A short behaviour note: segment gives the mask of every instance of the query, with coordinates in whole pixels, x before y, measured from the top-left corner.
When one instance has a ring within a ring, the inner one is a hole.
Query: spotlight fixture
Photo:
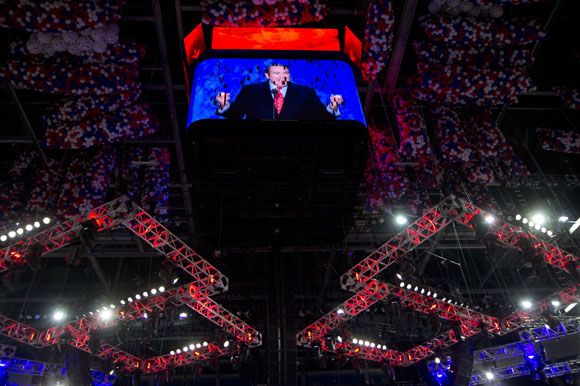
[[[190,344],[189,347],[190,350],[194,350],[195,349],[195,345],[194,344]]]
[[[196,348],[199,348],[197,349],[201,348],[201,344],[199,343],[197,343],[196,346]]]
[[[189,348],[186,346],[185,345],[182,349],[183,352],[185,352],[189,351]]]
[[[205,347],[209,346],[208,345],[208,342],[204,341],[202,345]]]
[[[339,343],[343,343],[341,342],[343,341],[341,336],[337,336],[337,340]]]
[[[170,355],[175,355],[176,354],[174,350],[171,350],[170,353]]]
[[[530,221],[529,220],[528,224],[530,227],[534,227],[535,223],[536,222]]]
[[[161,293],[163,293],[165,291],[165,287],[164,286],[160,286],[162,287],[159,287],[158,291]]]
[[[523,300],[521,303],[522,307],[525,309],[530,309],[532,306],[532,302],[529,300]]]
[[[492,380],[496,377],[494,375],[491,371],[487,371],[485,374],[485,375],[488,380]]]
[[[5,242],[8,238],[8,236],[6,235],[1,235],[0,237],[0,241],[3,242]]]
[[[412,287],[411,283],[410,285],[409,283],[406,288],[410,290]]]
[[[43,221],[43,223],[47,225],[48,224],[52,221],[51,220],[49,217],[44,217],[42,221]]]
[[[431,296],[431,292],[430,289],[427,293],[427,296]]]
[[[129,303],[133,302],[133,298],[130,297],[127,299]]]
[[[541,225],[537,223],[536,223],[534,227],[536,230],[540,230],[541,229]]]
[[[523,225],[524,224],[528,223],[528,219],[527,218],[523,218],[522,221]]]
[[[137,294],[136,293],[135,298],[136,300],[140,300],[141,299],[141,295]]]
[[[416,287],[415,285],[414,290],[416,293],[419,289],[419,287],[417,286]]]
[[[522,217],[520,214],[517,214],[515,217],[516,220],[519,221],[523,218]]]
[[[560,301],[556,300],[552,300],[551,302],[552,306],[557,307],[559,307],[561,305]]]
[[[358,339],[357,338],[353,338],[352,342],[353,344],[357,344],[358,343]]]
[[[407,223],[407,218],[401,215],[397,215],[395,219],[396,223],[400,225]]]
[[[560,222],[566,222],[570,219],[566,216],[560,216],[558,220]]]
[[[154,289],[150,289],[152,290],[150,291],[152,295],[156,295],[157,293],[157,289],[153,288]]]
[[[401,282],[400,285],[401,288],[404,288],[405,287],[405,283],[403,282]]]
[[[550,230],[548,230],[547,233],[548,236],[552,236],[553,234],[554,233]]]
[[[226,340],[223,345],[226,349],[229,345],[230,343],[230,342]]]
[[[426,293],[425,292],[425,290],[423,287],[420,292],[422,294]]]
[[[401,274],[399,273],[397,273],[396,276],[399,280],[403,280],[403,278]]]
[[[547,231],[548,230],[544,227],[542,227],[541,230],[542,233],[546,233]]]
[[[440,358],[438,357],[435,358],[435,363],[438,364],[441,362]]]
[[[111,319],[113,314],[112,313],[110,310],[105,310],[100,314],[100,318],[105,321],[109,320]]]
[[[16,232],[14,231],[9,231],[8,234],[9,237],[12,238],[16,237]]]
[[[340,308],[336,311],[338,315],[342,315],[344,314],[344,310]]]
[[[39,228],[41,225],[39,221],[35,221],[33,224],[35,228]]]
[[[177,349],[176,352],[178,354],[182,353],[181,352],[181,349]]]
[[[126,304],[125,300],[121,300],[120,303],[121,305],[125,305]]]
[[[144,296],[145,298],[149,296],[148,292],[144,291],[146,292],[143,292],[142,296],[143,294],[143,298]]]
[[[433,298],[437,298],[437,294],[436,291],[433,295]]]
[[[542,214],[538,213],[538,214],[533,215],[532,219],[534,223],[542,225],[545,221],[545,216]]]
[[[184,319],[187,318],[187,313],[183,312],[179,314],[180,319]]]
[[[485,218],[484,217],[486,223],[490,224],[494,222],[495,220],[495,218],[494,217],[490,215],[486,215]]]
[[[27,224],[25,227],[25,230],[29,232],[33,230],[33,226],[31,224]]]
[[[18,235],[22,235],[24,233],[24,229],[22,228],[18,228],[16,232]]]
[[[57,310],[53,315],[53,319],[56,321],[60,321],[64,319],[65,318],[65,314],[64,313],[62,310]]]

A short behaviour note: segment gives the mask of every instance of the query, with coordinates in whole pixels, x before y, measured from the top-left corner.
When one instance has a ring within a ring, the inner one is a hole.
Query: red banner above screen
[[[217,49],[238,50],[242,49],[247,50],[285,50],[298,51],[302,50],[307,51],[341,51],[337,29],[293,28],[274,28],[214,27],[212,33],[212,48]]]

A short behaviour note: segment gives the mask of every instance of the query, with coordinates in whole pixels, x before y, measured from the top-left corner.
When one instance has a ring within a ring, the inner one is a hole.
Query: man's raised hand
[[[331,95],[330,100],[330,107],[333,111],[337,111],[339,107],[340,104],[341,106],[344,102],[343,97],[340,95]]]
[[[219,92],[216,97],[216,99],[220,105],[220,109],[222,109],[227,105],[229,104],[230,98],[230,93],[220,92]]]

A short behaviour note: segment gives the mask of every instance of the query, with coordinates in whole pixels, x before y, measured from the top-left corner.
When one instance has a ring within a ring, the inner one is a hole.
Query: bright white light
[[[148,318],[148,314],[146,313],[144,313],[143,316],[144,319],[147,319]]]
[[[548,236],[552,236],[553,234],[554,233],[550,230],[548,230],[547,233]]]
[[[430,289],[427,293],[427,296],[431,296],[431,292]]]
[[[383,350],[387,350],[387,346],[385,345],[383,345],[382,348]]]
[[[565,313],[567,313],[571,311],[575,306],[576,308],[577,303],[572,303],[568,305],[564,310]]]
[[[541,229],[541,225],[536,223],[534,228],[537,230],[540,230]]]
[[[130,296],[128,299],[129,304],[130,303],[134,301],[133,300]]]
[[[208,346],[208,342],[204,341],[203,344],[204,347],[207,347]]]
[[[190,344],[189,347],[190,350],[194,350],[195,349],[195,345],[194,344]]]
[[[419,287],[417,286],[415,286],[414,290],[416,293],[419,289]]]
[[[16,237],[16,232],[14,231],[10,231],[8,234],[9,237],[12,238]]]
[[[110,320],[112,317],[112,312],[109,310],[105,310],[107,311],[103,311],[100,316],[102,320]]]
[[[140,294],[136,294],[135,297],[136,300],[140,300],[141,299],[141,295]]]
[[[399,280],[403,280],[403,278],[401,274],[399,273],[397,273],[396,276]]]
[[[18,228],[16,232],[17,232],[18,235],[22,235],[24,232],[23,228]]]
[[[152,290],[150,291],[152,295],[158,294],[157,293],[157,289],[153,288],[154,289],[150,289]]]
[[[546,233],[547,231],[548,230],[544,227],[542,227],[541,230],[542,233]]]
[[[61,321],[65,316],[64,312],[60,310],[57,310],[53,315],[53,319],[56,321]]]
[[[114,305],[110,305],[110,306],[111,309],[115,309],[117,307]]]
[[[177,276],[172,282],[173,286],[174,285],[179,281],[179,279]]]
[[[425,290],[423,287],[420,292],[422,294],[426,293],[425,292]]]
[[[522,307],[525,309],[530,309],[532,306],[532,302],[528,300],[525,300],[521,302]]]
[[[31,224],[27,224],[25,227],[25,230],[29,232],[33,230],[33,226]]]
[[[178,354],[182,353],[181,352],[181,349],[177,349],[176,352]]]
[[[358,343],[360,346],[364,345],[364,341],[363,340],[359,340]]]
[[[230,342],[226,340],[223,345],[223,346],[227,348],[229,346]]]
[[[196,346],[196,348],[199,348],[197,349],[201,348],[201,344],[199,343],[197,343]]]
[[[516,221],[520,221],[522,218],[523,217],[519,214],[518,213],[515,217]]]
[[[354,343],[352,344],[357,344],[358,343],[358,339],[357,338],[353,338],[352,342]]]
[[[182,352],[185,352],[189,351],[189,348],[186,346],[185,347],[184,346],[182,350],[184,351]]]
[[[1,235],[0,237],[0,241],[3,242],[5,242],[6,241],[8,237],[5,235]]]
[[[179,314],[180,319],[184,319],[187,318],[187,313],[183,312]]]
[[[145,298],[149,296],[148,292],[144,291],[146,292],[143,292],[143,297],[145,297]]]
[[[370,346],[370,342],[368,341],[364,341],[364,346],[366,347]]]
[[[343,315],[344,314],[344,310],[339,308],[337,311],[338,316],[339,315]]]
[[[489,224],[493,223],[495,221],[494,217],[490,215],[486,215],[485,218],[485,222]]]
[[[375,348],[375,346],[376,346],[374,342],[373,341],[370,345],[371,348]]]
[[[170,353],[170,355],[175,355],[175,351],[173,350],[171,350]]]
[[[340,343],[342,343],[342,337],[341,336],[337,336],[337,341]]]
[[[528,219],[527,218],[523,218],[522,221],[524,224],[528,223]]]
[[[580,226],[580,218],[578,218],[570,228],[569,231],[570,234],[573,234]]]
[[[435,359],[435,363],[439,364],[441,361],[439,357],[436,357]]]
[[[407,286],[407,290],[408,288],[410,290],[412,287],[411,283],[410,285],[409,283]]]
[[[398,215],[395,220],[397,224],[402,225],[406,223],[407,223],[407,219],[403,216],[402,215]]]
[[[545,222],[545,218],[543,214],[535,214],[532,218],[533,222],[541,225],[542,224]]]
[[[494,374],[490,371],[487,371],[485,374],[486,378],[489,380],[491,380],[495,378]]]
[[[570,219],[566,216],[562,216],[558,218],[559,222],[566,222]]]
[[[433,298],[437,298],[437,294],[436,291],[433,295]]]
[[[162,287],[158,287],[160,288],[158,289],[160,293],[163,293],[165,290],[164,286],[160,286]]]
[[[44,224],[49,224],[51,220],[49,217],[44,217],[46,218],[42,218],[44,219],[42,220]]]
[[[403,282],[401,282],[400,285],[401,288],[405,287],[405,283]]]
[[[41,222],[35,221],[33,224],[35,228],[39,228],[41,224],[39,223]]]
[[[531,227],[534,227],[535,223],[533,221],[529,221],[528,225]]]
[[[552,300],[551,303],[554,307],[559,307],[561,305],[560,301],[556,300]]]

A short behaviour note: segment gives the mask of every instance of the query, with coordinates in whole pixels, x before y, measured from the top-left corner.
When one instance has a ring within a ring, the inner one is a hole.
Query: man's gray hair
[[[277,63],[270,63],[266,68],[264,72],[264,74],[270,74],[270,68],[273,66],[278,66],[283,67],[289,70],[289,66],[285,64]]]

